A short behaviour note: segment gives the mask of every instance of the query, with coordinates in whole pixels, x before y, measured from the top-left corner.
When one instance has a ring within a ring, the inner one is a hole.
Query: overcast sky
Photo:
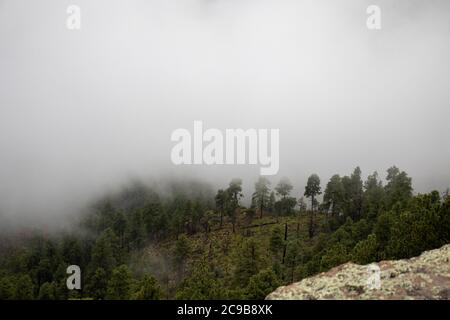
[[[95,195],[126,182],[130,177],[149,178],[195,176],[219,186],[226,185],[232,177],[243,177],[245,190],[249,192],[259,173],[259,166],[174,166],[170,159],[172,131],[178,128],[193,129],[193,120],[201,120],[206,128],[251,128],[280,129],[280,173],[270,178],[274,184],[283,176],[288,176],[296,187],[295,197],[302,193],[308,175],[315,172],[321,177],[323,188],[333,173],[348,174],[359,164],[365,177],[376,169],[383,178],[387,168],[394,164],[412,175],[416,193],[450,187],[450,104],[450,40],[450,2],[446,0],[346,1],[324,0],[297,1],[273,0],[130,0],[126,1],[96,0],[49,1],[0,0],[0,213],[10,217],[64,215],[76,211],[79,205]],[[66,9],[71,3],[81,7],[81,30],[71,31],[66,28]],[[382,30],[368,30],[366,9],[371,3],[381,6]]]

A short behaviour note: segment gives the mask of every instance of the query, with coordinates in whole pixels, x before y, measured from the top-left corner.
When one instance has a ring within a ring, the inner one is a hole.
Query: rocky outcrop
[[[424,252],[418,257],[403,260],[385,261],[364,266],[351,263],[347,263],[334,268],[327,272],[311,277],[290,285],[279,288],[265,298],[270,300],[285,299],[416,299],[450,299],[450,244],[441,248]]]

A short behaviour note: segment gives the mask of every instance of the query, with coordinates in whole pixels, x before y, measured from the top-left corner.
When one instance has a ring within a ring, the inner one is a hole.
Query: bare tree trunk
[[[262,198],[260,205],[260,219],[262,219],[264,206],[263,200],[264,201]]]
[[[286,253],[287,249],[287,241],[288,231],[288,227],[287,223],[285,223],[285,227],[284,242],[283,256],[282,260],[282,264],[284,264],[285,260]]]
[[[287,241],[288,230],[288,226],[286,222],[285,225],[285,233],[284,240]]]
[[[309,225],[309,238],[312,238],[314,235],[315,230],[314,225],[314,196],[312,196],[311,199],[311,211]]]
[[[309,238],[312,238],[314,235],[314,213],[312,210],[310,214],[309,229]]]

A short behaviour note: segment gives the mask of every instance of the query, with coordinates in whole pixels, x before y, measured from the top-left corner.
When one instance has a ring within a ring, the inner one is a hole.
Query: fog
[[[75,214],[89,200],[132,179],[162,181],[167,177],[196,178],[224,187],[232,177],[241,177],[248,196],[259,173],[259,165],[174,166],[171,161],[171,133],[178,128],[192,129],[194,120],[201,120],[208,129],[249,128],[280,129],[280,171],[270,178],[273,185],[283,176],[288,176],[295,186],[294,195],[299,197],[310,173],[320,174],[323,188],[333,173],[348,174],[359,164],[365,177],[376,169],[384,178],[386,169],[394,164],[411,175],[416,193],[450,187],[450,152],[449,148],[450,2],[423,0],[272,1],[262,0],[162,0],[155,1],[56,0],[0,0],[0,214],[14,222],[42,220],[49,224],[61,223],[57,218]],[[371,3],[381,6],[382,30],[368,30],[366,9]],[[66,7],[76,3],[81,9],[81,30],[68,30]]]

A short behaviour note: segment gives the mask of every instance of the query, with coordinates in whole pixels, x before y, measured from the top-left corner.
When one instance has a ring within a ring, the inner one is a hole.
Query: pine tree
[[[371,234],[366,239],[359,242],[358,243],[353,250],[352,255],[352,259],[355,263],[362,264],[366,264],[377,261],[378,257],[377,255],[378,249],[378,243],[375,235]]]
[[[309,225],[309,237],[312,238],[315,232],[314,212],[315,202],[315,197],[320,194],[321,194],[320,179],[318,175],[316,174],[312,174],[308,179],[305,189],[304,195],[311,198],[311,209]]]
[[[112,224],[112,228],[114,232],[118,237],[119,238],[120,248],[124,248],[125,240],[125,232],[127,228],[127,221],[124,214],[121,210],[120,210],[115,213],[114,218]]]
[[[179,280],[183,277],[185,270],[185,265],[191,251],[191,246],[189,240],[185,235],[181,235],[178,239],[175,244],[174,253],[174,261],[177,268],[178,276]]]
[[[239,202],[243,195],[242,192],[242,179],[233,179],[230,183],[228,188],[226,191],[228,195],[227,198],[228,199],[226,207],[226,212],[229,217],[232,224],[233,232],[234,234],[235,230],[239,211]]]
[[[97,268],[93,274],[89,279],[89,282],[87,283],[86,290],[90,297],[98,300],[107,298],[106,297],[107,289],[108,285],[108,281],[110,277],[110,274],[107,274],[105,270],[102,268]]]
[[[359,167],[356,167],[350,177],[343,177],[342,182],[344,188],[345,204],[344,209],[344,213],[346,217],[351,217],[353,221],[357,221],[361,216],[362,211],[363,195],[363,183],[361,177],[361,171]]]
[[[270,247],[272,252],[275,256],[279,258],[280,254],[284,247],[283,234],[283,232],[280,227],[277,227],[273,229],[272,234],[270,240]]]
[[[130,298],[131,289],[132,281],[132,277],[131,272],[126,265],[121,265],[113,270],[111,278],[108,282],[107,293],[106,297],[110,300],[126,300]]]
[[[298,199],[297,204],[299,208],[300,213],[302,213],[306,211],[307,207],[305,200],[304,200],[303,196]]]
[[[13,299],[16,300],[30,300],[34,299],[34,286],[30,276],[28,275],[21,275],[17,277],[13,291]]]
[[[302,247],[301,242],[297,240],[298,241],[292,242],[292,241],[287,244],[286,250],[285,265],[285,278],[290,282],[294,282],[294,277],[295,269],[301,261],[302,255]]]
[[[149,275],[145,275],[142,280],[139,281],[137,285],[137,289],[134,295],[134,299],[141,300],[158,300],[162,298],[163,294],[162,290],[156,279],[153,276]]]
[[[258,300],[263,299],[270,293],[276,289],[281,283],[274,271],[270,269],[260,271],[258,274],[252,276],[249,281],[249,283],[246,289],[246,299],[253,299]]]
[[[116,259],[114,256],[114,244],[116,240],[114,233],[111,229],[106,229],[97,239],[91,253],[91,261],[89,267],[89,269],[93,272],[99,268],[104,269],[106,273],[110,273],[116,264]]]
[[[10,276],[8,276],[0,272],[0,300],[5,300],[12,299],[14,287],[14,284]]]
[[[269,199],[269,191],[270,181],[263,177],[260,177],[256,183],[255,184],[255,191],[252,197],[252,199],[255,203],[260,212],[260,218],[262,218],[264,209],[266,209],[267,204]]]
[[[190,251],[190,245],[189,240],[185,235],[181,235],[175,244],[175,249],[174,254],[175,260],[177,264],[182,264],[186,260],[189,255]]]
[[[364,215],[370,219],[374,219],[384,208],[385,196],[385,191],[383,187],[382,183],[378,178],[378,173],[374,172],[371,176],[370,174],[364,184],[363,207],[362,212],[363,210]]]
[[[56,292],[55,288],[54,283],[53,283],[46,282],[42,284],[39,291],[38,298],[40,300],[55,300]]]
[[[237,261],[235,272],[235,278],[238,285],[242,287],[246,287],[248,283],[251,276],[257,273],[262,267],[262,258],[259,244],[253,239],[245,240],[239,252],[239,258]]]
[[[276,203],[277,210],[279,214],[290,214],[296,204],[296,199],[292,197],[289,196],[293,188],[292,184],[288,178],[282,178],[275,188],[277,195],[282,198]]]
[[[204,261],[199,261],[197,265],[194,268],[193,272],[184,280],[176,294],[177,299],[199,300],[212,299],[223,299],[223,284],[218,282],[217,278],[211,270],[211,267]]]
[[[329,213],[330,211],[333,216],[338,216],[342,210],[344,206],[344,188],[340,176],[336,174],[332,176],[325,189],[323,198],[324,206]]]
[[[142,210],[136,210],[129,214],[127,225],[126,233],[125,237],[127,242],[131,249],[140,249],[144,245],[146,238],[146,227],[145,222],[143,216]]]
[[[268,204],[268,211],[271,213],[273,213],[275,209],[275,205],[276,201],[275,193],[273,190],[270,194]]]
[[[224,190],[220,189],[219,189],[216,196],[215,197],[216,209],[219,211],[220,215],[220,227],[222,227],[223,223],[223,217],[227,200],[227,194]]]
[[[412,191],[411,178],[404,171],[400,172],[400,171],[397,167],[393,166],[387,170],[387,175],[386,180],[388,181],[385,187],[386,197],[386,201],[387,209],[391,209],[396,203],[403,207],[408,203],[412,196]]]

